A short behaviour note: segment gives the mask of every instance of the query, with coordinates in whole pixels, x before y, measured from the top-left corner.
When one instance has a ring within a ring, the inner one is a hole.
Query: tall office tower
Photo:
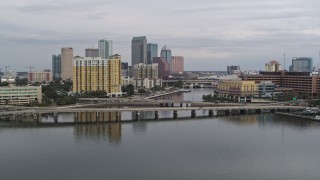
[[[52,71],[53,79],[60,79],[61,75],[61,55],[59,54],[57,55],[52,55]]]
[[[101,57],[80,57],[78,56],[74,58],[73,65],[73,74],[74,78],[73,83],[73,92],[82,93],[82,92],[101,91],[107,91],[107,59],[101,59]]]
[[[129,76],[129,69],[128,62],[121,62],[121,76],[124,77]]]
[[[66,47],[61,49],[61,79],[73,79],[73,49],[70,47]]]
[[[109,56],[113,55],[113,44],[111,40],[105,39],[101,39],[103,40],[99,40],[98,42],[99,56],[97,57],[101,57],[103,59],[108,59]]]
[[[160,57],[154,57],[153,59],[153,63],[157,63],[158,65],[158,77],[162,79],[167,79],[167,78],[169,74],[169,67],[168,62],[164,59],[166,58]]]
[[[147,64],[139,63],[140,64],[136,64],[133,66],[133,70],[134,78],[137,79],[142,79],[146,78],[153,79],[158,79],[158,64],[156,63],[151,64]]]
[[[116,97],[120,94],[122,94],[121,91],[121,56],[117,54],[116,54],[112,56],[109,56],[108,65],[108,76],[107,74],[108,85],[107,89],[108,95],[109,93],[111,97]]]
[[[148,43],[147,46],[147,64],[152,64],[153,58],[154,57],[158,57],[158,44]]]
[[[170,49],[165,45],[161,50],[160,57],[161,57],[165,58],[169,65],[169,72],[172,72],[172,54]]]
[[[147,62],[147,40],[145,36],[140,36],[142,37],[134,37],[132,38],[131,49],[131,66],[135,66],[133,65],[141,63],[146,64]]]
[[[85,57],[100,57],[99,54],[99,49],[93,48],[88,48],[86,49],[85,50]]]
[[[281,64],[277,61],[274,60],[270,61],[271,62],[265,64],[265,71],[268,72],[277,72],[281,70]]]
[[[237,73],[241,72],[240,71],[240,67],[238,64],[237,66],[231,65],[232,66],[227,66],[227,74],[230,75]]]
[[[313,62],[312,58],[310,57],[298,57],[300,58],[294,57],[292,60],[292,71],[295,72],[312,72]]]
[[[183,73],[184,71],[184,60],[183,56],[172,56],[172,73]]]

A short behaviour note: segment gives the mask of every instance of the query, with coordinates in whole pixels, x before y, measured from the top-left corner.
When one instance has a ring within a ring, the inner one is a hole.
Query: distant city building
[[[171,49],[169,49],[166,45],[164,46],[163,46],[162,50],[161,48],[160,57],[161,57],[165,58],[169,65],[169,72],[172,72],[172,54]]]
[[[155,79],[146,78],[142,79],[132,79],[132,83],[135,89],[135,91],[138,91],[138,89],[142,88],[146,89],[150,89],[154,87],[154,86],[158,86],[162,87],[162,79]]]
[[[158,79],[158,64],[156,63],[150,64],[146,64],[140,63],[133,66],[133,70],[134,78],[137,79],[151,78],[152,79]]]
[[[270,81],[261,81],[258,85],[258,93],[259,97],[272,98],[273,95],[275,90],[275,84]]]
[[[38,82],[42,83],[43,82],[49,82],[53,80],[52,72],[49,70],[43,70],[45,71],[41,71],[29,72],[28,75],[28,82],[33,83]]]
[[[172,56],[172,73],[183,73],[184,71],[184,60],[183,56]]]
[[[147,46],[147,64],[152,64],[153,58],[154,57],[158,57],[158,44],[148,43]]]
[[[0,82],[6,82],[11,83],[9,84],[15,83],[16,75],[15,71],[11,70],[8,71],[1,76],[1,80]]]
[[[153,59],[153,63],[157,63],[158,65],[158,77],[162,79],[167,79],[169,74],[169,65],[165,58],[161,57],[154,57]]]
[[[295,72],[312,72],[313,65],[313,61],[312,58],[308,57],[298,57],[300,58],[294,57],[292,60],[292,71]]]
[[[236,74],[240,73],[240,66],[238,65],[234,66],[236,65],[230,65],[232,66],[227,66],[227,74],[230,75]]]
[[[59,54],[57,55],[52,55],[52,69],[53,79],[60,79],[61,77],[61,55]]]
[[[16,72],[16,79],[28,79],[28,74],[30,73],[26,72]]]
[[[124,77],[129,76],[129,69],[128,62],[121,62],[121,76]]]
[[[121,93],[121,86],[120,88],[121,80],[121,76],[120,72],[121,68],[121,58],[119,55],[109,56],[109,59],[103,59],[100,57],[75,57],[73,62],[74,64],[74,68],[73,72],[75,77],[73,81],[73,92],[78,93],[96,91],[106,91],[109,97],[118,97]]]
[[[99,54],[99,49],[93,48],[88,48],[86,49],[85,50],[85,57],[100,57]]]
[[[103,59],[108,59],[109,56],[113,55],[113,44],[112,40],[110,40],[106,38],[107,39],[102,39],[98,41],[99,56],[97,57],[101,57]]]
[[[73,79],[73,72],[72,74],[73,68],[73,48],[69,47],[66,47],[61,49],[61,79]]]
[[[271,61],[265,64],[265,71],[268,72],[277,72],[281,70],[281,65],[278,61],[274,60]]]
[[[0,105],[25,105],[36,102],[41,103],[42,101],[42,90],[41,86],[9,86],[7,87],[0,87]]]
[[[134,37],[132,38],[131,49],[131,65],[133,66],[140,63],[147,64],[147,40],[145,36],[140,36],[142,37]]]

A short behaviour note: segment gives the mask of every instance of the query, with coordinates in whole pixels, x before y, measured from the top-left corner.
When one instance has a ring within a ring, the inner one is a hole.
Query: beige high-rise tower
[[[73,79],[73,48],[69,47],[64,47],[66,48],[61,48],[61,79]]]
[[[107,92],[112,95],[110,96],[116,97],[118,93],[121,93],[121,56],[117,54],[116,55],[110,56],[109,55],[108,64],[108,73],[107,78],[108,83],[108,88]]]

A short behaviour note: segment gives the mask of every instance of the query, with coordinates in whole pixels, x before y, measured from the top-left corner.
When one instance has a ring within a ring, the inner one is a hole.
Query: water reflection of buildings
[[[112,122],[121,121],[121,113],[117,112],[79,112],[75,113],[75,122],[80,123],[84,123],[101,122]]]
[[[110,143],[115,144],[119,144],[121,141],[122,134],[122,130],[121,123],[112,123],[108,124],[96,124],[78,125],[74,126],[74,133],[76,140],[80,141],[83,140],[97,141],[98,142],[108,140]]]
[[[252,125],[257,123],[258,121],[258,116],[256,115],[232,115],[234,116],[230,116],[222,119],[228,122],[235,123],[233,124],[248,125]]]

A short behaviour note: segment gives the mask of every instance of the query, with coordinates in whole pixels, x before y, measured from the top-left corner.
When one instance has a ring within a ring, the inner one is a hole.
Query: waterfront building
[[[295,72],[312,72],[313,65],[313,61],[311,57],[298,57],[300,58],[294,57],[292,60],[292,71]]]
[[[109,56],[113,55],[113,45],[112,40],[110,40],[106,38],[107,39],[102,39],[98,41],[99,56],[95,56],[97,57],[101,57],[103,59],[108,59]]]
[[[53,79],[60,79],[61,77],[61,55],[59,54],[57,55],[52,55],[52,71]]]
[[[153,63],[157,63],[158,65],[158,77],[162,79],[167,79],[169,74],[169,65],[165,58],[161,57],[154,57],[153,59]]]
[[[131,47],[131,66],[133,66],[140,63],[147,64],[147,40],[145,36],[142,36],[138,37],[134,37],[132,38]]]
[[[7,87],[0,87],[0,105],[25,105],[36,102],[41,103],[42,101],[42,90],[41,86],[9,86]]]
[[[274,60],[271,61],[265,64],[265,71],[268,72],[277,72],[281,70],[281,65],[278,61]]]
[[[258,87],[255,81],[234,80],[233,80],[223,80],[217,83],[217,91],[220,96],[226,97],[234,100],[240,102],[251,102],[251,98],[254,96],[258,96]]]
[[[184,60],[183,56],[172,56],[172,73],[183,73],[184,71]]]
[[[227,73],[228,75],[239,74],[241,70],[240,71],[240,66],[238,65],[230,65],[232,66],[227,66]]]
[[[75,78],[73,82],[73,92],[78,93],[96,91],[105,91],[109,97],[116,97],[121,95],[121,56],[119,55],[109,56],[109,59],[103,59],[100,57],[75,57],[74,62],[74,68],[73,72]]]
[[[158,44],[148,43],[147,46],[147,64],[152,64],[153,60],[154,57],[158,57]]]
[[[270,81],[261,81],[258,85],[258,96],[261,97],[268,98],[272,98],[274,94],[275,90],[275,84]]]
[[[140,79],[132,79],[132,83],[136,92],[140,89],[142,88],[145,89],[150,89],[156,86],[162,86],[162,79],[154,79],[146,78],[142,78]]]
[[[49,70],[45,70],[43,71],[39,71],[29,72],[28,75],[28,82],[31,83],[40,82],[40,83],[44,82],[48,83],[46,82],[51,82],[53,80],[53,76],[51,71]]]
[[[259,83],[262,81],[271,81],[277,86],[283,88],[291,88],[299,95],[306,95],[308,98],[317,97],[320,91],[320,76],[310,76],[310,72],[286,72],[280,71],[282,72],[262,72],[261,71],[259,75],[243,75],[242,78],[244,80],[256,81],[254,82]]]
[[[74,58],[74,67],[73,74],[74,72],[73,88],[73,92],[82,93],[82,92],[101,91],[107,91],[107,82],[108,84],[107,77],[108,72],[107,69],[107,59],[103,59],[100,57],[80,57],[78,56]]]
[[[64,80],[70,79],[68,80],[73,79],[73,75],[72,70],[73,72],[73,48],[69,47],[66,47],[61,49],[61,79],[66,79]]]
[[[161,57],[165,58],[168,63],[169,67],[169,73],[172,72],[172,54],[171,49],[168,48],[166,44],[165,46],[163,46],[162,50],[161,48],[160,57]]]
[[[93,48],[86,48],[85,51],[85,57],[100,57],[99,54],[99,49]]]
[[[107,92],[109,97],[117,97],[122,95],[121,88],[121,56],[117,54],[116,54],[112,56],[109,56],[108,63],[108,72],[107,81],[108,79],[107,86]]]
[[[140,63],[133,66],[133,77],[136,79],[143,79],[145,78],[158,79],[158,64],[156,63],[150,64],[146,64]]]

